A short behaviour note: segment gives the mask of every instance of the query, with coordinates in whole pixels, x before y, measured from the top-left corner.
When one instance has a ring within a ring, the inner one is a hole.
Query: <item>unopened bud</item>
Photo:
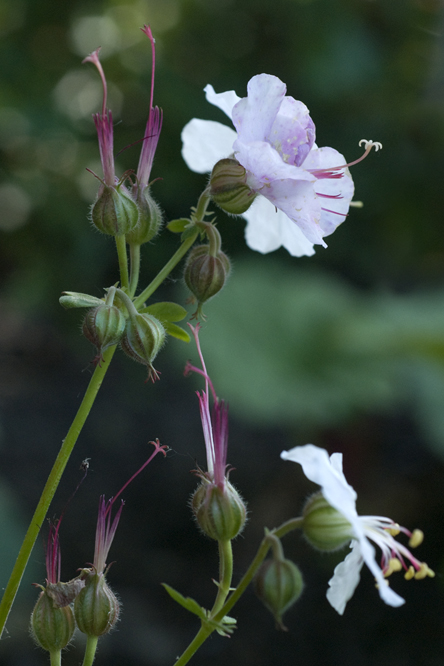
[[[307,502],[303,511],[303,532],[308,542],[314,547],[320,550],[329,552],[334,551],[348,544],[354,536],[351,524],[346,520],[342,514],[335,509],[329,504],[321,493],[315,493]]]
[[[114,236],[118,236],[126,234],[130,232],[136,227],[139,217],[139,211],[137,206],[126,189],[121,183],[113,187],[104,185],[100,188],[96,202],[92,205],[91,218],[94,225],[100,232]]]
[[[236,215],[240,215],[249,209],[255,198],[256,194],[250,189],[246,183],[246,170],[237,160],[230,158],[226,158],[217,162],[213,169],[210,179],[210,193],[213,200],[221,209],[230,214]]]
[[[273,558],[263,562],[256,575],[255,580],[255,590],[258,597],[271,612],[280,628],[285,630],[282,620],[283,614],[297,601],[301,594],[303,589],[303,580],[302,575],[298,567],[290,560],[283,558]]]
[[[126,321],[124,316],[120,310],[115,306],[104,303],[87,311],[83,322],[82,331],[86,338],[96,346],[100,357],[108,347],[119,343],[124,333]]]
[[[139,313],[130,317],[126,323],[126,329],[121,341],[122,350],[132,359],[146,366],[148,370],[148,378],[154,381],[159,377],[152,364],[154,360],[165,341],[165,330],[162,324],[152,315]]]
[[[217,541],[224,541],[233,539],[242,532],[246,521],[246,507],[240,495],[230,482],[226,481],[223,488],[207,480],[203,479],[191,498],[191,507],[197,522],[204,534]]]
[[[67,646],[73,635],[76,627],[73,611],[69,605],[58,607],[53,599],[48,595],[45,589],[41,592],[31,616],[30,627],[32,635],[38,645],[49,652],[53,652],[61,650]]]
[[[84,569],[82,573],[85,579],[85,586],[75,600],[74,607],[75,618],[79,629],[89,636],[101,636],[109,632],[118,620],[120,607],[119,602],[107,583],[103,573],[96,573],[94,569]]]
[[[127,243],[141,245],[148,242],[157,235],[162,224],[162,213],[160,207],[151,196],[149,191],[150,187],[146,187],[142,193],[139,189],[136,201],[139,211],[139,218],[137,226],[131,232],[126,235],[126,239]]]
[[[230,272],[230,262],[227,256],[221,250],[214,256],[210,256],[210,245],[201,245],[192,249],[187,258],[184,271],[184,279],[187,286],[199,303],[204,303],[218,293],[224,286]]]

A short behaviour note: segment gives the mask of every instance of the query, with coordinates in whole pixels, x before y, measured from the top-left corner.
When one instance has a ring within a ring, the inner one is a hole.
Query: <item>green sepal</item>
[[[59,303],[66,309],[78,308],[87,307],[85,308],[95,307],[98,305],[103,304],[104,301],[96,297],[92,296],[88,294],[66,291],[64,291],[59,299]]]
[[[154,316],[165,324],[165,322],[177,322],[182,320],[188,315],[187,310],[180,305],[173,302],[157,302],[138,311],[142,313],[148,313]]]
[[[205,610],[193,599],[189,597],[185,597],[177,591],[170,586],[162,582],[162,585],[170,596],[174,600],[180,605],[190,612],[198,616],[202,621],[207,622],[207,616]]]
[[[167,334],[178,339],[183,341],[189,343],[191,339],[189,335],[185,330],[178,326],[172,323],[168,322],[164,322],[164,327]]]
[[[229,616],[224,616],[220,623],[210,619],[207,620],[207,624],[212,627],[216,630],[218,634],[224,637],[229,637],[237,627],[237,623],[236,619]]]
[[[181,233],[191,224],[191,220],[186,218],[181,218],[174,220],[170,221],[167,225],[167,229],[174,233]]]

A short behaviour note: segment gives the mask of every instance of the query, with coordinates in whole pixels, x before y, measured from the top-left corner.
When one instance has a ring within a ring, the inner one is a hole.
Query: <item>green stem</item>
[[[198,232],[195,233],[184,241],[176,252],[166,264],[156,277],[143,291],[134,301],[134,305],[138,310],[143,304],[156,290],[162,283],[191,247],[197,238]]]
[[[0,604],[0,638],[13,603],[30,555],[64,470],[84,424],[88,416],[115,351],[115,346],[106,350],[103,356],[101,365],[97,366],[92,376],[84,397],[72,424],[63,442],[48,478],[26,534]]]
[[[209,193],[209,189],[207,187],[202,193],[199,198],[197,206],[193,213],[192,217],[196,222],[203,221],[206,214],[208,206],[211,200]]]
[[[86,645],[84,658],[82,666],[92,666],[97,648],[98,640],[98,636],[88,636]]]
[[[218,592],[214,605],[211,611],[211,616],[216,615],[223,605],[229,593],[232,579],[233,567],[233,561],[231,541],[227,540],[228,541],[219,541],[220,570]]]
[[[269,534],[265,536],[252,563],[231,596],[214,618],[215,622],[222,620],[224,616],[228,614],[245,591],[265,558],[273,542],[272,536],[280,538],[289,532],[302,527],[303,521],[303,517],[292,519],[284,523],[278,528],[273,529]]]
[[[125,235],[116,235],[115,238],[116,245],[118,257],[119,266],[120,274],[120,280],[122,289],[129,289],[128,259],[127,255]]]
[[[303,518],[294,518],[284,523],[267,534],[262,541],[258,551],[252,563],[238,585],[235,590],[220,610],[216,610],[216,604],[218,603],[219,593],[211,614],[211,619],[219,623],[231,610],[245,591],[265,557],[272,544],[273,539],[269,537],[276,537],[280,538],[289,532],[302,527],[303,522]],[[211,634],[214,629],[207,626],[202,626],[198,633],[179,659],[175,662],[174,666],[185,666],[200,647]]]
[[[58,650],[50,652],[50,666],[61,666],[61,650]]]
[[[130,252],[130,264],[131,268],[130,275],[129,294],[131,298],[134,297],[137,287],[139,279],[140,267],[140,245],[134,244],[129,244]]]

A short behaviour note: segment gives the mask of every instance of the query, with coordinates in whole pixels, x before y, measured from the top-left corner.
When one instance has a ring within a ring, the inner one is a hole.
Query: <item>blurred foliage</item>
[[[279,76],[287,85],[288,94],[306,103],[316,124],[318,145],[331,145],[352,160],[359,156],[358,141],[363,137],[383,142],[384,149],[353,168],[357,199],[364,202],[313,257],[296,260],[282,250],[266,257],[254,256],[243,241],[243,222],[217,213],[224,248],[233,260],[233,273],[225,290],[205,308],[209,318],[200,338],[217,392],[231,403],[230,459],[252,510],[245,540],[236,541],[236,577],[248,565],[266,522],[271,527],[290,515],[310,488],[277,457],[280,450],[308,441],[346,453],[345,464],[368,512],[394,513],[393,517],[425,527],[428,564],[442,569],[444,401],[444,187],[444,8],[439,0],[74,0],[62,4],[53,0],[0,0],[0,420],[2,564],[5,576],[50,467],[88,381],[87,365],[94,353],[78,335],[79,312],[65,312],[57,302],[63,289],[99,296],[118,278],[113,242],[92,230],[87,218],[98,184],[86,168],[101,173],[92,113],[101,107],[101,86],[94,68],[80,61],[100,44],[114,118],[118,174],[136,167],[149,104],[150,46],[138,27],[149,22],[157,41],[155,103],[164,109],[164,123],[153,171],[153,192],[169,220],[188,216],[207,180],[187,170],[180,156],[180,131],[193,116],[227,122],[219,110],[206,103],[202,88],[210,82],[218,92],[233,89],[243,97],[249,79],[261,71]],[[185,380],[180,375],[191,348],[173,339],[158,357],[163,380],[147,388],[140,368],[117,354],[56,500],[53,515],[58,515],[76,485],[80,460],[93,455],[92,476],[68,513],[62,537],[64,570],[72,574],[91,557],[98,492],[115,493],[146,453],[139,443],[158,436],[174,448],[171,458],[148,475],[149,482],[132,488],[111,556],[119,561],[110,573],[122,597],[125,613],[118,631],[102,642],[96,664],[141,666],[171,663],[196,630],[158,586],[163,580],[209,604],[216,565],[214,549],[196,533],[185,503],[194,483],[187,471],[204,455],[194,387],[202,388],[197,378]],[[302,664],[434,665],[442,662],[442,588],[439,582],[404,587],[410,603],[395,612],[381,604],[370,579],[363,581],[344,618],[336,618],[324,598],[333,561],[316,559],[298,543],[297,553],[307,584],[301,604],[288,614],[289,635],[277,636],[268,617],[248,595],[239,606],[239,630],[230,642],[215,636],[193,660],[198,664]],[[8,625],[11,639],[2,642],[0,662],[8,666],[44,664],[47,656],[33,649],[27,638],[28,586],[22,589]],[[142,285],[147,284],[177,248],[178,237],[166,231],[142,252]],[[185,302],[179,269],[154,300]],[[42,543],[33,552],[31,576],[44,581]],[[66,665],[79,664],[80,650],[72,650],[64,656]]]

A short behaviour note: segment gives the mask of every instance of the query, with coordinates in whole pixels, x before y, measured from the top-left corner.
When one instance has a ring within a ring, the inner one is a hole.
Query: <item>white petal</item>
[[[337,612],[341,615],[343,614],[347,603],[353,595],[356,588],[360,580],[360,573],[363,563],[359,542],[353,540],[351,546],[352,549],[343,562],[337,565],[332,578],[329,582],[329,588],[326,594],[328,601]]]
[[[183,128],[181,137],[183,142],[182,153],[183,158],[190,169],[198,173],[205,173],[210,172],[217,161],[228,156],[232,153],[232,147],[237,135],[234,130],[217,122],[198,119],[193,119]]]
[[[248,210],[242,215],[247,221],[245,233],[247,245],[252,249],[264,253],[274,251],[283,245],[292,256],[310,256],[314,253],[313,244],[308,241],[300,229],[281,211],[276,209],[265,197],[259,196]]]
[[[241,100],[234,91],[228,91],[221,93],[216,93],[212,85],[208,83],[204,90],[207,101],[222,110],[231,120],[232,118],[232,110],[235,104]]]
[[[352,525],[359,538],[362,532],[356,510],[356,492],[347,482],[343,473],[333,467],[327,451],[311,444],[281,452],[281,458],[299,463],[302,467],[306,477],[321,486],[323,495],[330,505],[337,509]]]
[[[384,577],[380,568],[375,560],[375,550],[366,537],[364,535],[360,540],[360,546],[363,559],[375,578],[380,596],[385,603],[394,607],[398,607],[404,604],[406,601],[390,588],[388,584],[388,580]]]

